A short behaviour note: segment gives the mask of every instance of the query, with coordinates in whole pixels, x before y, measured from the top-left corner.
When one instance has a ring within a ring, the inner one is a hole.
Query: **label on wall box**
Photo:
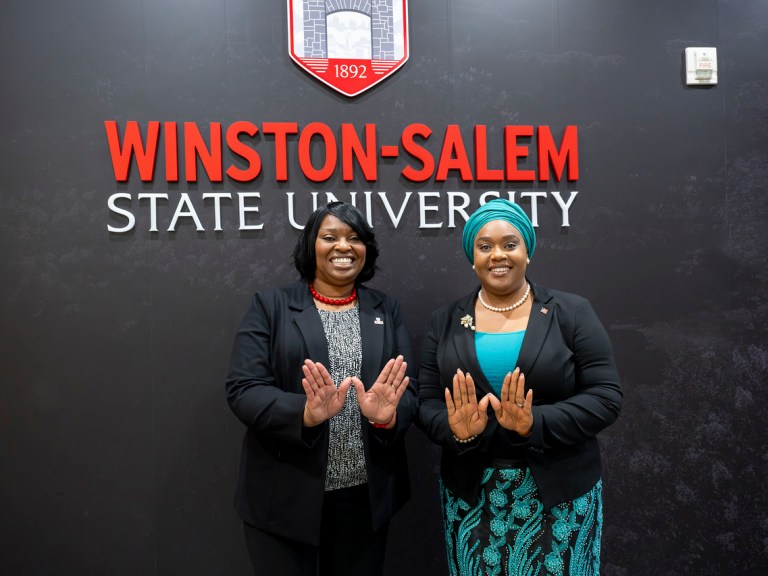
[[[288,12],[289,52],[292,59],[311,75],[344,95],[351,97],[358,95],[387,78],[400,68],[408,58],[408,29],[407,0],[287,0]]]

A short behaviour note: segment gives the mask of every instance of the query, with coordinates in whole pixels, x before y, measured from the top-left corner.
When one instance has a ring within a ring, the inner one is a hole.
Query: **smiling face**
[[[525,274],[527,266],[527,249],[521,234],[513,225],[504,220],[492,220],[480,229],[474,241],[473,253],[474,257],[474,270],[482,285],[484,292],[497,298],[513,297],[522,293],[526,287]]]
[[[315,255],[316,265],[314,285],[318,292],[326,296],[333,297],[340,295],[347,295],[352,288],[365,263],[366,251],[366,246],[357,233],[348,225],[333,215],[328,215],[323,220],[319,228],[315,241]]]

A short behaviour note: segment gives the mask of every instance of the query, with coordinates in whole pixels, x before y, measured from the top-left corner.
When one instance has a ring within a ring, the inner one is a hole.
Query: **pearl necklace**
[[[333,306],[343,306],[351,303],[356,300],[357,295],[356,286],[352,291],[351,295],[345,298],[337,299],[330,298],[320,295],[315,289],[312,283],[309,283],[309,288],[312,295],[314,299],[322,303]]]
[[[478,296],[481,303],[484,307],[492,311],[501,313],[513,310],[519,307],[524,304],[528,297],[531,289],[529,282],[527,288],[524,294],[518,301],[513,304],[509,306],[503,307],[494,307],[485,302],[482,295],[482,289],[478,292]]]

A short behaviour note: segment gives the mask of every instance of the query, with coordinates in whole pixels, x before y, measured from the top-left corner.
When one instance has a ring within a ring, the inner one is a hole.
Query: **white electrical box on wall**
[[[686,71],[686,81],[687,85],[713,85],[717,84],[717,55],[716,48],[712,47],[690,47],[685,49]]]

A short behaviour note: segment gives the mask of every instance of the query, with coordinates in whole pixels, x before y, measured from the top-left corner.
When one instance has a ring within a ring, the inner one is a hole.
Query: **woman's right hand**
[[[488,420],[489,395],[484,396],[478,403],[473,379],[469,373],[465,375],[459,368],[453,378],[453,395],[449,389],[445,388],[445,396],[448,414],[448,419],[451,430],[455,438],[460,441],[471,439],[484,431]]]
[[[301,382],[307,397],[304,410],[303,419],[304,425],[308,427],[316,426],[338,414],[343,407],[351,381],[350,377],[345,379],[337,389],[327,369],[322,364],[306,359],[302,368],[304,376]]]

